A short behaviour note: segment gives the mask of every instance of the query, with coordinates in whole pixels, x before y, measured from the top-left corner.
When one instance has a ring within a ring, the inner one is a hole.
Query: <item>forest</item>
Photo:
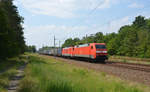
[[[12,57],[17,56],[23,53],[24,53],[26,47],[23,34],[24,34],[23,31],[23,26],[22,28],[23,21],[23,17],[20,16],[18,12],[17,8],[14,4],[13,6],[13,0],[0,0],[0,62],[4,60],[5,59]]]
[[[131,25],[126,25],[121,27],[118,31],[118,33],[114,33],[104,34],[101,32],[99,32],[93,35],[93,34],[89,36],[83,37],[82,39],[76,38],[72,39],[72,38],[67,39],[65,42],[62,47],[67,47],[81,44],[88,43],[106,43],[109,55],[113,55],[126,56],[133,57],[146,58],[150,58],[150,19],[147,19],[143,16],[137,16]]]

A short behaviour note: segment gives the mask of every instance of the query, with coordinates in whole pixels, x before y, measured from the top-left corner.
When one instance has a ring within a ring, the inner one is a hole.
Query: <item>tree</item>
[[[134,22],[133,21],[133,25],[138,26],[136,27],[141,27],[146,25],[146,22],[145,17],[141,16],[137,16]]]
[[[17,7],[13,5],[12,0],[1,0],[0,5],[0,59],[5,59],[11,57],[16,56],[23,53],[25,50],[25,43],[23,35],[23,27],[22,29],[23,18],[18,14]]]
[[[104,41],[104,37],[102,32],[97,32],[99,33],[96,33],[94,38],[94,42],[101,43],[105,42]]]
[[[104,35],[104,39],[103,39],[105,43],[110,43],[108,42],[118,36],[116,33],[111,33],[109,34]]]
[[[117,39],[115,38],[113,39],[111,39],[107,44],[108,53],[111,55],[116,55],[117,54],[118,46],[116,43]]]
[[[70,39],[67,39],[63,45],[62,46],[62,47],[66,47],[73,46],[74,43],[73,42],[72,38],[68,38]]]
[[[36,46],[32,45],[33,46],[28,46],[26,47],[26,51],[29,52],[35,53],[36,51]]]

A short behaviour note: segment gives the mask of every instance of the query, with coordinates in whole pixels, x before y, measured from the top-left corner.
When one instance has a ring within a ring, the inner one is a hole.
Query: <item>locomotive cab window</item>
[[[91,49],[93,49],[93,46],[91,46]]]
[[[106,49],[106,46],[104,45],[96,45],[96,49]]]

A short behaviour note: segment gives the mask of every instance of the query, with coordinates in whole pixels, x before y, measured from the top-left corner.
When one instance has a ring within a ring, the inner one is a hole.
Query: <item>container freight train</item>
[[[46,54],[55,56],[59,56],[73,58],[80,58],[87,59],[91,61],[94,61],[103,62],[107,59],[108,59],[107,55],[108,55],[105,43],[88,43],[90,44],[86,44],[75,46],[64,48],[57,48],[46,51],[43,51],[47,53],[40,53],[42,54]]]

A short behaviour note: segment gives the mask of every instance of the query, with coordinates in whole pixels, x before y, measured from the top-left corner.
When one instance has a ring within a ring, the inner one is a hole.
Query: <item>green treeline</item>
[[[150,58],[150,19],[145,19],[145,17],[141,16],[137,16],[139,17],[136,17],[134,22],[130,25],[128,25],[124,26],[119,29],[118,33],[112,33],[104,35],[103,33],[99,32],[93,35],[88,36],[81,39],[77,38],[72,39],[72,38],[67,39],[63,45],[63,47],[66,47],[76,45],[87,43],[92,43],[94,42],[99,43],[103,43],[103,42],[107,44],[107,48],[110,55],[131,56],[129,57],[131,57]]]
[[[36,51],[36,46],[32,45],[30,46],[26,46],[26,50],[24,51],[32,53],[36,53],[37,49]]]
[[[24,52],[25,50],[25,43],[23,35],[23,27],[22,29],[23,18],[18,14],[17,7],[13,5],[13,0],[0,0],[0,60],[15,56],[16,56]]]

